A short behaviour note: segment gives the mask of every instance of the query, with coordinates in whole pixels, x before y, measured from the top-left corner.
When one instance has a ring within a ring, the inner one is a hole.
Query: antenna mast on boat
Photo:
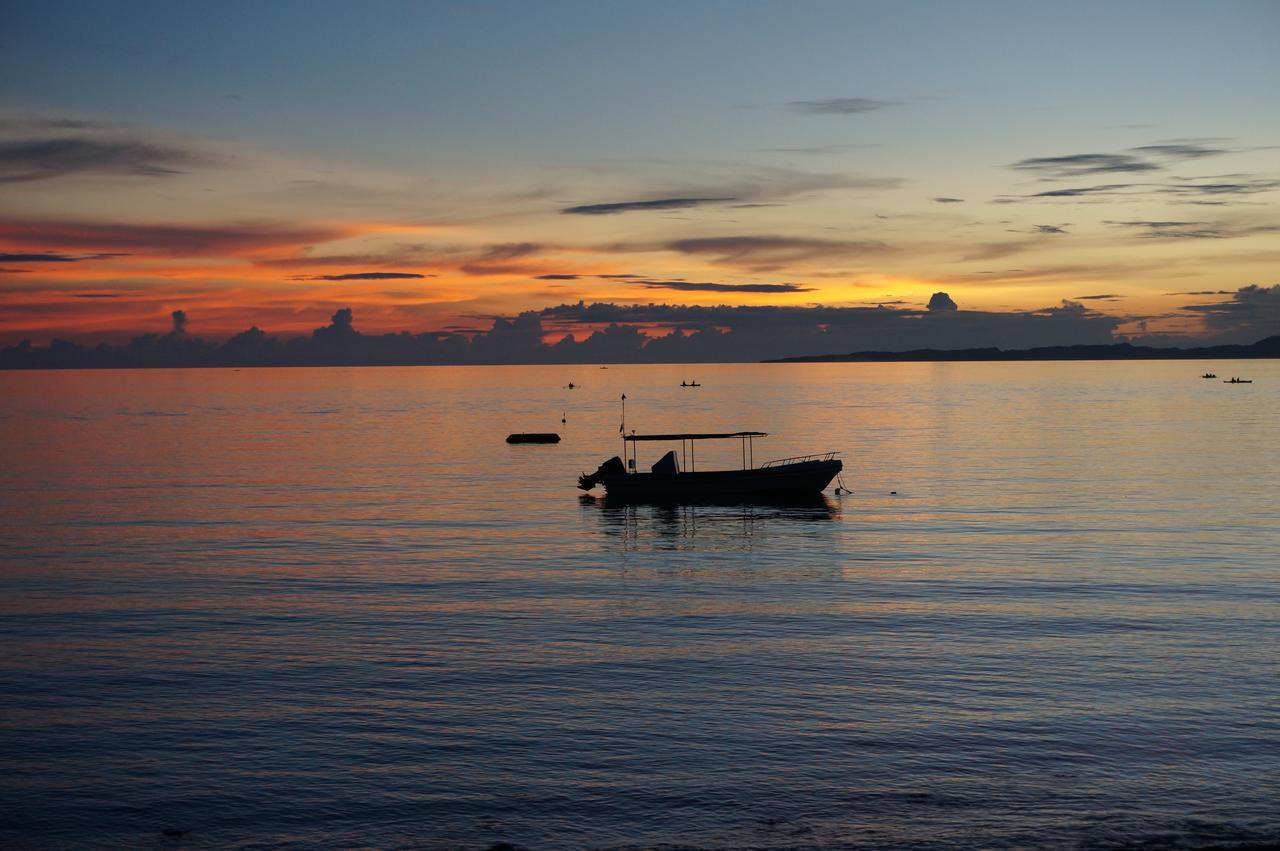
[[[621,407],[622,411],[621,416],[621,422],[619,432],[623,440],[623,458],[625,463],[627,456],[627,450],[625,438],[625,406],[626,396],[625,393],[621,395]]]

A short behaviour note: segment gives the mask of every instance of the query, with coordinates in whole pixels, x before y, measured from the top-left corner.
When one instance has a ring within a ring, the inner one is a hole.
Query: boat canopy
[[[732,433],[684,433],[662,434],[630,434],[624,435],[624,441],[674,441],[735,438],[735,439],[761,437],[767,436],[766,432],[743,431]]]

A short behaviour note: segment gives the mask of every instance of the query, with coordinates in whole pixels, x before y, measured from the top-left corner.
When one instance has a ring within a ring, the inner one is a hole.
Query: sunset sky
[[[1076,317],[1093,329],[1157,343],[1215,340],[1247,342],[1280,330],[1280,4],[1274,2],[844,3],[82,3],[8,0],[0,13],[0,343],[115,340],[169,328],[171,310],[186,310],[190,332],[216,340],[254,325],[276,334],[308,333],[348,306],[360,331],[477,331],[527,310],[542,313],[547,340],[590,334],[601,317],[573,304],[668,305],[670,309],[617,313],[653,334],[706,321],[727,328],[750,311],[689,312],[680,306],[811,306],[815,323],[841,322],[839,308],[886,308],[914,315],[942,291],[965,313]]]

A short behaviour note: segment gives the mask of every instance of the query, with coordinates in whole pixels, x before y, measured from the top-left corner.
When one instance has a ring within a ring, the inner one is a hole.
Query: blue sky
[[[100,112],[128,120],[170,123],[191,131],[234,134],[280,143],[352,148],[403,157],[423,133],[448,157],[495,150],[535,157],[667,154],[721,156],[736,135],[765,144],[818,141],[856,129],[823,123],[783,126],[750,109],[808,99],[862,96],[950,106],[899,111],[890,125],[873,131],[892,140],[948,128],[970,144],[987,145],[993,131],[1014,140],[1032,136],[1026,123],[1079,140],[1116,124],[1151,123],[1174,135],[1274,132],[1280,15],[1274,3],[646,3],[499,4],[343,3],[14,3],[6,4],[6,98],[35,107]]]

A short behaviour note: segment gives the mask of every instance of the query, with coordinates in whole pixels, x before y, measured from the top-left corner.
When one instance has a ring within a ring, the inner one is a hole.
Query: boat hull
[[[610,501],[657,502],[711,502],[800,499],[820,494],[842,470],[842,462],[837,459],[800,462],[745,470],[701,472],[683,472],[672,474],[641,473],[604,475],[600,479]]]

